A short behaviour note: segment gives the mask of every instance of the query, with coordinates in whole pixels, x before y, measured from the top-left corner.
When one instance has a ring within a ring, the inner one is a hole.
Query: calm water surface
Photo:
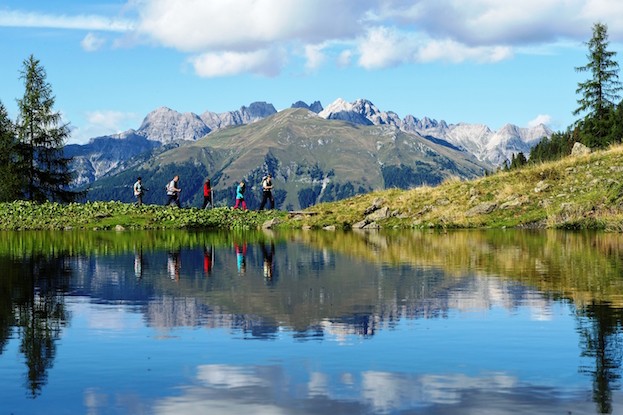
[[[512,231],[442,233],[339,233],[327,232],[274,233],[102,232],[2,233],[0,245],[0,414],[539,414],[623,414],[621,383],[623,348],[623,235]]]

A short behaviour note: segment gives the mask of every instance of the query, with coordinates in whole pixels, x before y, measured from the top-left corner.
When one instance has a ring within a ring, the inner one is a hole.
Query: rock
[[[369,222],[373,222],[377,220],[382,219],[388,218],[390,214],[389,209],[388,207],[384,207],[382,208],[377,210],[370,214],[366,216],[366,220]]]
[[[331,231],[335,231],[336,230],[336,226],[334,225],[330,225],[323,227],[323,230]]]
[[[119,224],[115,226],[114,230],[117,231],[125,231],[125,227],[121,225],[120,226]]]
[[[494,211],[497,207],[497,203],[493,202],[483,202],[466,212],[466,216],[473,216],[485,214],[488,214]]]
[[[381,208],[381,207],[384,202],[384,200],[380,198],[376,198],[373,202],[371,206],[367,208],[364,212],[364,215],[368,215],[373,212]]]
[[[577,142],[575,142],[572,149],[571,155],[574,156],[581,156],[586,155],[591,153],[591,149],[581,143]]]
[[[510,209],[519,207],[523,204],[521,200],[519,199],[515,199],[506,202],[501,205],[500,204],[500,209]]]
[[[544,181],[539,181],[541,182],[538,182],[534,190],[535,193],[539,193],[548,189],[552,186]]]
[[[263,229],[271,229],[282,222],[281,221],[279,218],[273,218],[263,223],[262,228]]]
[[[361,229],[365,228],[366,224],[367,226],[369,222],[365,219],[352,225],[352,229]]]
[[[367,225],[366,225],[364,229],[369,229],[376,230],[380,229],[380,225],[375,222],[372,222]]]

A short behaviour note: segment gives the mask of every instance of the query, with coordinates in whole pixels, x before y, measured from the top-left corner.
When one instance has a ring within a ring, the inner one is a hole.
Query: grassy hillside
[[[518,227],[533,228],[594,229],[623,232],[623,145],[608,150],[496,174],[472,180],[449,179],[437,187],[426,186],[407,190],[393,189],[368,193],[336,202],[321,203],[302,212],[268,211],[261,212],[249,211],[245,212],[223,207],[210,210],[169,208],[155,205],[148,205],[138,208],[130,204],[115,202],[102,202],[62,205],[54,203],[37,204],[22,202],[0,204],[0,229],[113,229],[119,225],[127,229],[187,228],[238,229],[243,228],[258,229],[268,220],[277,219],[281,228],[379,228],[392,229]]]
[[[421,187],[406,191],[396,189],[380,191],[358,196],[338,202],[321,204],[308,209],[306,214],[293,217],[289,222],[290,226],[320,228],[330,226],[341,228],[365,226],[369,228],[465,228],[488,227],[525,227],[579,229],[602,229],[610,231],[623,231],[623,145],[608,150],[506,172],[500,172],[493,175],[470,181],[451,179],[436,187]],[[365,214],[374,204],[378,208],[371,216]]]

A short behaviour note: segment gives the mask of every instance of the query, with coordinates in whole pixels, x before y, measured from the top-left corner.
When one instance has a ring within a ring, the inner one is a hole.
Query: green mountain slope
[[[247,202],[250,208],[257,207],[261,196],[260,181],[268,171],[274,176],[276,202],[279,208],[288,210],[304,208],[323,201],[332,201],[375,190],[397,187],[406,189],[422,185],[436,185],[451,177],[466,179],[482,176],[489,167],[479,162],[472,156],[449,145],[404,132],[389,126],[363,126],[335,120],[326,120],[305,109],[288,109],[255,123],[218,131],[194,142],[184,143],[142,163],[132,165],[120,173],[95,181],[91,187],[88,199],[132,201],[131,186],[137,175],[141,176],[149,191],[144,199],[146,203],[164,203],[164,185],[174,175],[179,173],[183,205],[199,205],[202,197],[201,186],[206,177],[211,177],[217,204],[233,204],[235,187],[241,179],[247,182]]]

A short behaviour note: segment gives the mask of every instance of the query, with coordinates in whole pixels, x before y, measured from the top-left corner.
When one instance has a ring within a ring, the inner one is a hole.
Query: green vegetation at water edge
[[[260,212],[236,210],[229,208],[200,209],[167,207],[155,205],[145,205],[138,207],[132,204],[117,202],[96,202],[60,204],[47,202],[39,204],[31,202],[19,201],[0,204],[0,230],[48,230],[91,229],[99,230],[116,229],[238,229],[258,229],[268,220],[283,217],[286,213],[270,210]]]

